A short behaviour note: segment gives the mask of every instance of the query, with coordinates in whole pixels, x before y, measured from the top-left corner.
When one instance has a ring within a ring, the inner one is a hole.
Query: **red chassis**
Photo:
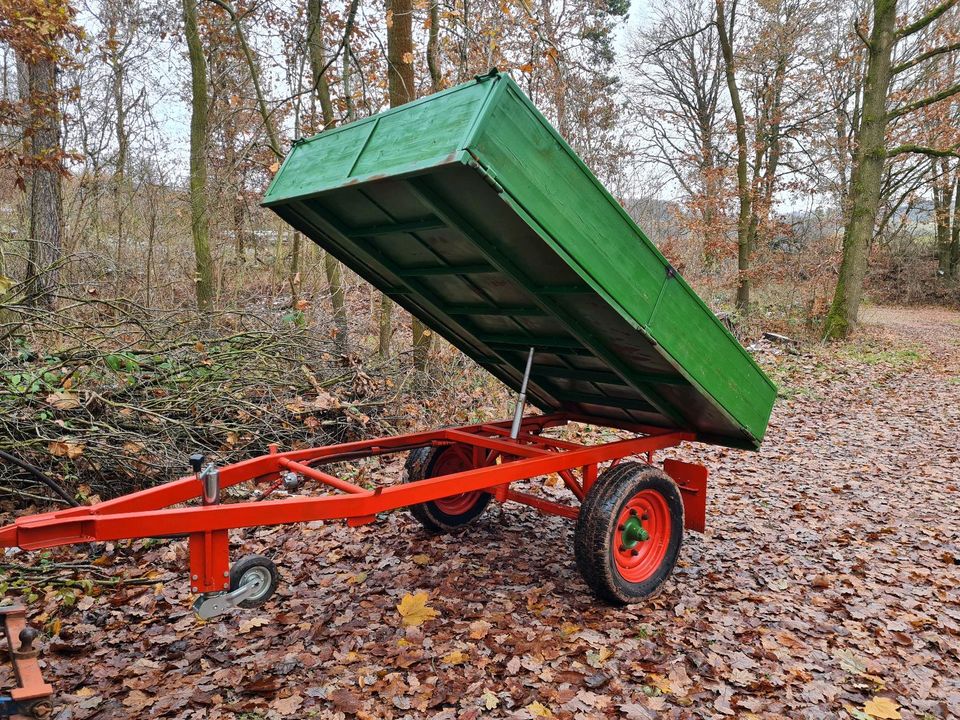
[[[598,478],[599,465],[609,462],[612,467],[628,456],[644,455],[651,464],[654,452],[696,439],[692,432],[670,432],[637,425],[616,426],[638,436],[591,447],[541,436],[543,430],[575,421],[610,427],[611,423],[583,416],[552,414],[524,417],[516,439],[510,438],[510,422],[466,426],[280,453],[274,447],[269,454],[215,469],[217,490],[253,480],[264,485],[268,494],[291,478],[298,482],[312,481],[338,491],[316,497],[301,496],[221,504],[216,496],[206,495],[203,474],[192,475],[149,489],[93,505],[20,518],[0,530],[0,545],[31,550],[70,544],[183,534],[189,537],[191,589],[209,597],[233,590],[228,538],[229,529],[344,518],[352,526],[374,522],[378,513],[484,491],[500,502],[511,501],[526,504],[546,513],[577,519],[580,508],[511,489],[512,482],[558,473],[577,501],[583,501]],[[426,448],[443,448],[457,447],[467,460],[466,469],[382,488],[368,489],[337,478],[318,469],[321,465]],[[703,531],[707,473],[704,467],[667,459],[663,469],[681,491],[683,509],[682,526]],[[206,504],[173,507],[199,498]]]

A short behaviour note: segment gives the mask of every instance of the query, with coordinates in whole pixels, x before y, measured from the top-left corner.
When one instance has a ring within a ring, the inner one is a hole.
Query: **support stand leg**
[[[228,532],[224,530],[190,533],[189,540],[191,587],[193,591],[202,593],[219,592],[229,589],[229,545]]]
[[[25,608],[17,605],[0,608],[0,616],[3,622],[3,630],[8,642],[10,658],[17,681],[17,688],[12,689],[8,697],[0,698],[0,717],[47,719],[53,712],[52,696],[53,688],[43,680],[38,662],[39,651],[33,645],[39,633],[26,625]]]

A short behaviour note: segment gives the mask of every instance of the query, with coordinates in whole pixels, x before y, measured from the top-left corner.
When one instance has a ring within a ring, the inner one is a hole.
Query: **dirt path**
[[[764,447],[754,454],[709,448],[685,448],[678,456],[707,463],[712,472],[707,533],[689,535],[676,574],[657,601],[627,610],[595,603],[574,570],[570,523],[523,508],[496,510],[468,536],[432,538],[423,533],[405,513],[395,513],[379,524],[353,530],[338,525],[262,530],[244,540],[245,550],[274,552],[285,580],[279,597],[264,608],[203,625],[189,615],[178,545],[114,551],[117,565],[158,571],[156,586],[78,599],[48,657],[48,674],[68,706],[60,718],[459,718],[492,717],[627,718],[864,718],[863,710],[897,707],[902,718],[960,718],[960,450],[960,315],[937,310],[874,308],[864,314],[863,341],[830,353],[818,348],[797,356],[766,346],[759,357],[784,386]],[[427,590],[438,617],[417,628],[402,629],[396,607],[404,594]],[[51,595],[37,604],[55,610],[58,600]]]

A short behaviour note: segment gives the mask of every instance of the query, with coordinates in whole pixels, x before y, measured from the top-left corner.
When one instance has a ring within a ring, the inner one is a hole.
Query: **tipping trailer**
[[[685,529],[704,530],[707,469],[673,459],[654,465],[655,452],[691,441],[755,450],[762,441],[776,394],[775,386],[508,76],[492,71],[476,80],[295,143],[262,202],[520,394],[513,419],[286,452],[277,451],[220,468],[192,455],[193,473],[176,481],[93,505],[24,517],[0,529],[0,545],[34,550],[68,544],[177,534],[189,537],[190,582],[198,615],[208,619],[235,607],[262,606],[273,593],[279,576],[272,560],[257,555],[230,562],[229,531],[241,527],[342,519],[352,526],[374,522],[380,513],[405,507],[430,532],[465,531],[491,502],[515,502],[576,521],[574,557],[586,583],[599,597],[614,603],[638,602],[656,593],[671,574]],[[323,471],[325,464],[407,452],[405,482],[370,490]],[[627,431],[627,438],[589,447],[543,433],[573,421]],[[515,482],[557,473],[570,492],[570,503],[561,503],[514,486]],[[249,482],[258,483],[269,497],[255,502],[221,502],[221,489]],[[272,500],[268,494],[281,486],[297,494]],[[326,494],[307,495],[307,484],[326,489]],[[541,411],[524,416],[525,401]]]

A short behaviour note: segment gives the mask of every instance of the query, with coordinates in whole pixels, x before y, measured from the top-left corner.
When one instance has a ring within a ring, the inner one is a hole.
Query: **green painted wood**
[[[412,277],[419,277],[435,275],[462,275],[479,274],[495,272],[495,268],[486,264],[475,264],[473,265],[451,266],[435,266],[399,268],[395,271],[398,276],[403,278]]]
[[[546,315],[546,311],[538,307],[520,306],[495,306],[479,304],[465,305],[447,305],[444,310],[452,316],[475,316],[482,315],[505,316],[521,317],[534,316],[542,316]]]
[[[590,413],[610,420],[695,430],[703,441],[745,448],[760,445],[777,390],[752,360],[507,75],[494,74],[296,144],[270,186],[263,203],[365,277],[511,387],[518,388],[528,347],[538,348],[529,397],[538,407]]]
[[[382,225],[358,229],[350,232],[350,239],[360,239],[392,234],[401,234],[411,232],[420,232],[428,230],[437,230],[446,227],[442,222],[434,218],[419,220],[407,222]]]

